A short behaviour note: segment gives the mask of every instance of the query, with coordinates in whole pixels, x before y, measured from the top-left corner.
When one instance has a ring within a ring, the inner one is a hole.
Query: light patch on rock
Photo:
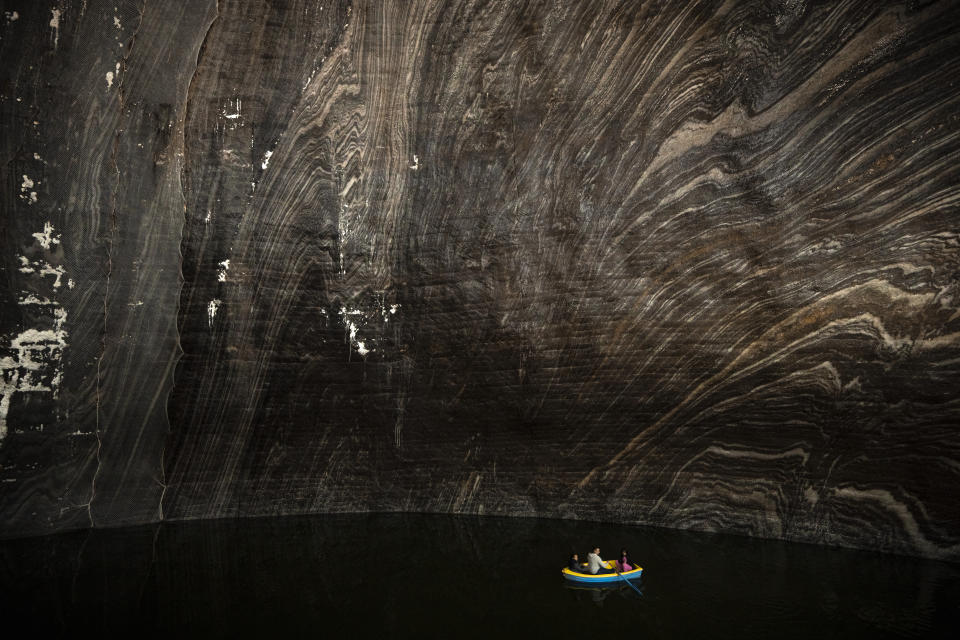
[[[61,11],[57,8],[51,8],[50,10],[52,16],[49,25],[53,32],[54,48],[55,50],[58,46]]]
[[[805,247],[796,254],[799,256],[807,256],[817,254],[833,254],[843,249],[843,245],[838,239],[827,239]]]
[[[414,164],[410,165],[410,169],[414,170],[415,171],[419,169],[419,159],[416,153],[413,157]]]
[[[400,304],[391,304],[387,307],[382,301],[380,304],[380,312],[384,322],[385,323],[389,322],[390,316],[395,315],[401,306]]]
[[[345,198],[358,179],[355,175],[354,177],[351,177],[347,183],[341,191],[339,195],[343,198]]]
[[[37,203],[37,192],[31,190],[36,184],[40,184],[39,180],[35,182],[27,174],[22,174],[21,192],[19,197],[31,205]]]
[[[261,165],[263,170],[266,170],[268,166],[269,162],[270,159],[273,154],[273,152],[271,151],[267,151],[264,156],[264,158]]]
[[[339,313],[344,323],[345,328],[347,331],[347,341],[351,348],[355,348],[361,355],[365,355],[372,349],[367,347],[364,340],[358,338],[358,333],[359,329],[357,325],[351,318],[354,317],[365,317],[365,313],[359,309],[351,309],[345,306],[341,306]]]
[[[105,77],[108,86],[108,90],[112,87],[115,77],[119,77],[120,67],[120,63],[116,63],[115,71],[110,71],[106,72]]]
[[[227,109],[223,109],[223,114],[225,118],[233,120],[239,119],[241,116],[241,112],[242,102],[240,98],[237,98],[235,102],[235,108],[234,113],[227,113]]]
[[[215,317],[218,310],[222,302],[220,299],[214,299],[209,302],[207,307],[208,319],[208,326],[212,328]]]
[[[230,265],[230,259],[225,259],[219,263],[218,277],[217,277],[219,282],[226,282],[226,275]]]
[[[61,278],[65,275],[65,271],[63,267],[59,265],[55,266],[43,260],[31,261],[24,256],[18,256],[22,266],[18,269],[21,273],[30,274],[36,274],[42,277],[49,275],[54,276],[55,280],[52,286],[57,290],[61,285]]]
[[[52,321],[52,328],[28,328],[10,339],[6,355],[0,359],[0,442],[7,436],[7,417],[13,395],[19,392],[45,392],[57,397],[63,376],[63,352],[67,345],[67,332],[64,327],[68,314],[58,302],[28,294],[18,300],[18,305],[44,308]]]
[[[60,244],[60,234],[54,235],[54,228],[49,221],[44,224],[44,231],[31,234],[40,244],[44,249],[49,251],[52,244]]]
[[[120,20],[118,16],[114,16],[113,19],[114,26],[119,30],[122,29],[122,25]]]

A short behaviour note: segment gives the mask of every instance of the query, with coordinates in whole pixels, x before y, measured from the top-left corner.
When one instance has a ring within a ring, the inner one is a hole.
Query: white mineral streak
[[[359,179],[356,177],[351,177],[350,179],[341,191],[340,194],[341,197],[346,197],[349,193],[351,189],[357,181]]]
[[[456,496],[451,497],[452,503],[451,511],[458,513],[464,511],[473,500],[481,484],[483,472],[473,471],[462,483]]]
[[[711,445],[703,452],[695,457],[694,460],[698,459],[703,456],[710,454],[732,458],[751,459],[766,461],[776,461],[788,458],[799,458],[804,466],[809,462],[809,454],[805,449],[800,446],[796,446],[784,451],[774,452],[764,452],[751,450],[731,448],[719,445]]]
[[[402,305],[396,304],[386,305],[381,294],[378,298],[375,306],[366,311],[360,308],[354,308],[342,305],[338,312],[345,330],[345,341],[363,357],[376,350],[376,338],[361,336],[361,328],[365,325],[369,326],[370,322],[379,316],[385,324],[389,322],[389,316],[396,313]],[[326,316],[327,312],[321,308],[320,313]]]
[[[399,304],[392,304],[387,307],[381,301],[381,307],[380,311],[384,322],[385,323],[389,322],[390,316],[396,314],[401,305]]]
[[[419,159],[416,153],[413,157],[414,163],[413,165],[410,165],[410,169],[415,171],[419,169]]]
[[[364,356],[374,350],[373,347],[367,347],[366,340],[357,338],[359,329],[350,316],[365,318],[365,313],[359,309],[351,309],[345,306],[341,306],[339,313],[344,322],[345,327],[348,335],[347,341],[351,348],[355,348],[360,355]]]
[[[15,21],[19,19],[19,15],[17,11],[10,11],[4,13],[6,19],[8,23]]]
[[[54,45],[54,49],[56,49],[58,45],[61,11],[57,8],[52,8],[51,10],[52,17],[49,24],[53,32]]]
[[[223,114],[227,119],[239,119],[241,116],[241,109],[242,103],[240,98],[236,99],[235,109],[234,113],[228,113],[225,108]]]
[[[219,282],[226,282],[226,275],[230,265],[230,259],[225,259],[219,263],[219,268],[217,277]]]
[[[37,202],[37,192],[31,190],[40,181],[35,182],[25,174],[23,174],[22,178],[20,198],[28,202],[28,204],[33,204]],[[34,154],[35,158],[39,159],[38,154]]]
[[[117,16],[113,16],[113,22],[115,26],[118,30],[122,29],[122,25],[121,22]]]
[[[266,170],[268,166],[269,162],[270,159],[273,154],[273,152],[271,151],[267,151],[264,156],[264,158],[261,165],[263,170]]]
[[[33,237],[37,239],[42,247],[46,250],[50,250],[52,244],[60,244],[60,235],[53,236],[54,229],[51,223],[49,221],[44,224],[44,231],[32,234]]]
[[[22,273],[33,273],[41,276],[50,275],[54,276],[55,280],[53,284],[53,289],[58,289],[61,284],[61,279],[65,274],[65,269],[61,266],[55,266],[43,260],[31,261],[24,256],[18,256],[22,266],[18,269]]]
[[[222,302],[220,299],[212,299],[208,304],[207,310],[208,316],[208,324],[210,328],[212,328],[215,317],[218,310]]]
[[[45,307],[52,319],[52,328],[28,328],[12,338],[6,351],[10,354],[0,359],[0,442],[7,436],[7,417],[12,396],[18,392],[43,392],[53,394],[55,399],[58,395],[63,373],[62,359],[68,335],[64,327],[68,314],[58,302],[28,294],[17,302],[22,306]]]
[[[110,71],[106,72],[105,76],[108,87],[108,91],[112,87],[115,77],[119,77],[120,69],[120,63],[116,63],[115,71]]]

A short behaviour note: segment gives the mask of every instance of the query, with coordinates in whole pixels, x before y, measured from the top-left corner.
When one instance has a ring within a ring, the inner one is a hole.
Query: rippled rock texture
[[[555,516],[635,522],[960,558],[960,210],[960,5],[954,2],[456,2],[343,2],[227,0],[191,2],[5,2],[0,65],[3,170],[2,403],[0,407],[0,529],[6,535],[154,520],[304,512],[392,510]]]

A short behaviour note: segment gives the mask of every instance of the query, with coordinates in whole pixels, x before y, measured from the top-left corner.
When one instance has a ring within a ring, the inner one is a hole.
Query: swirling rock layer
[[[960,515],[953,489],[960,474],[960,168],[960,8],[953,2],[377,2],[222,0],[185,6],[90,2],[26,7],[3,25],[4,235],[2,510],[6,534],[157,519],[329,511],[400,510],[559,516],[649,523],[960,558]]]

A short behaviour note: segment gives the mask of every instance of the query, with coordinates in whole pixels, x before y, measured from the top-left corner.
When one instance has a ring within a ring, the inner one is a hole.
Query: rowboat
[[[600,584],[618,582],[625,580],[634,580],[640,578],[643,570],[642,566],[626,572],[607,574],[591,574],[586,571],[586,564],[583,564],[584,569],[582,573],[574,571],[566,567],[562,569],[563,576],[566,580],[583,584]],[[613,561],[605,561],[604,565],[608,569],[614,569]]]

